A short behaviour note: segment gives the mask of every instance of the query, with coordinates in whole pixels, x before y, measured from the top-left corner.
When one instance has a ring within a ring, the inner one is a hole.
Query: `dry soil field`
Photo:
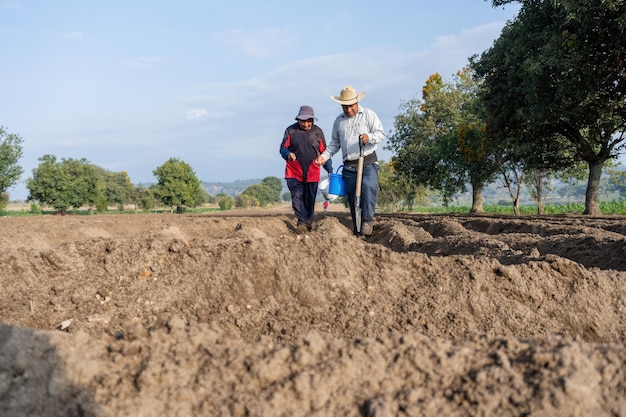
[[[626,220],[621,217],[516,217],[378,214],[372,238],[360,240],[346,226],[350,218],[344,210],[318,216],[313,232],[296,236],[293,215],[285,208],[196,215],[161,214],[13,217],[0,217],[0,416],[306,416],[626,416]]]

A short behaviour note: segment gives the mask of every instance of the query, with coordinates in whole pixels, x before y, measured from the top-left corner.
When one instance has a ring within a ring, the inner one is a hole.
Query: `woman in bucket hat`
[[[286,128],[280,148],[280,154],[286,162],[285,175],[286,182],[291,195],[292,207],[297,220],[296,233],[301,234],[313,228],[315,203],[321,174],[321,168],[316,162],[319,155],[326,150],[326,142],[323,130],[314,123],[317,119],[311,106],[302,105],[296,118],[296,122]],[[327,163],[323,164],[324,168],[328,173],[332,172],[332,163],[329,159]]]
[[[360,105],[360,101],[367,95],[363,92],[356,92],[353,86],[348,85],[343,88],[338,96],[331,96],[332,100],[340,104],[342,108],[342,113],[338,115],[334,122],[331,140],[326,149],[318,158],[317,163],[321,166],[341,149],[344,166],[342,172],[351,213],[354,233],[358,235],[357,230],[355,211],[357,172],[358,161],[360,156],[360,143],[363,143],[363,164],[361,198],[360,202],[362,223],[360,228],[362,235],[371,235],[373,231],[372,223],[374,216],[377,200],[378,170],[377,157],[376,153],[377,145],[385,140],[385,135],[381,121],[374,111]]]

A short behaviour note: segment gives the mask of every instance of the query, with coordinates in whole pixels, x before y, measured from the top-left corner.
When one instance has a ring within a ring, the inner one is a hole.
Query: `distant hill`
[[[206,192],[210,195],[215,196],[219,194],[226,194],[234,197],[245,190],[249,186],[260,183],[262,179],[251,179],[247,180],[239,180],[232,182],[207,182],[201,181],[201,185]]]
[[[207,182],[201,181],[201,185],[206,192],[211,196],[215,196],[219,194],[225,194],[234,197],[241,193],[247,188],[252,185],[258,184],[262,182],[262,179],[250,179],[246,180],[239,180],[232,182]],[[283,189],[285,189],[286,185],[283,178]]]
[[[214,196],[221,194],[229,195],[235,197],[251,185],[260,184],[263,179],[249,179],[245,180],[238,180],[231,182],[209,182],[201,181],[201,186],[209,195]],[[147,188],[154,183],[139,183],[140,186]],[[283,184],[283,192],[287,189],[286,184],[283,178],[282,180]]]

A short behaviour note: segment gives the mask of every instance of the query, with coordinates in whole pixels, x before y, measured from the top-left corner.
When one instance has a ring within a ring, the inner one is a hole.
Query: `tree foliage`
[[[278,196],[280,196],[281,191],[282,193],[283,187],[283,183],[281,179],[277,177],[271,176],[262,179],[261,184],[267,185],[269,187],[276,192]],[[279,197],[275,200],[275,202],[279,202],[280,201],[280,197]]]
[[[579,160],[585,161],[589,167],[585,207],[585,214],[599,214],[598,192],[603,164],[623,152],[626,126],[626,2],[619,0],[507,1],[495,0],[491,2],[495,6],[516,2],[522,6],[517,18],[508,24],[494,45],[477,59],[473,58],[472,68],[484,79],[484,102],[486,107],[491,131],[510,143],[524,143],[527,160],[536,168],[558,169]]]
[[[249,208],[254,207],[258,205],[258,200],[255,198],[250,196],[244,192],[242,192],[235,197],[235,206],[239,208]]]
[[[249,187],[244,190],[243,194],[247,196],[257,203],[259,206],[264,207],[272,203],[276,202],[276,191],[266,184],[256,184]],[[277,195],[280,196],[280,194]]]
[[[388,147],[396,152],[393,162],[394,169],[398,175],[407,177],[413,186],[421,185],[439,191],[446,205],[451,201],[455,194],[466,191],[467,183],[472,185],[473,197],[472,212],[482,212],[482,187],[492,179],[497,169],[492,153],[493,149],[484,133],[484,124],[478,101],[479,82],[467,67],[457,73],[452,82],[445,83],[439,74],[433,74],[426,82],[422,90],[422,100],[414,99],[402,104],[403,113],[395,117],[395,133],[390,137]]]
[[[277,203],[281,201],[282,183],[281,179],[274,177],[267,177],[262,180],[260,184],[255,184],[248,187],[241,193],[250,198],[246,205],[254,204],[263,207],[267,206],[269,204]],[[243,200],[240,204],[246,204]]]
[[[219,194],[217,197],[218,203],[220,210],[224,211],[229,210],[233,208],[235,204],[235,199],[230,196],[231,195],[223,194]]]
[[[23,172],[23,168],[18,163],[23,154],[23,150],[22,146],[23,140],[18,134],[8,133],[4,127],[0,126],[0,193],[4,193],[18,182]]]
[[[155,197],[164,205],[168,206],[173,210],[181,211],[182,207],[195,207],[198,202],[198,198],[200,194],[200,182],[191,166],[185,162],[177,158],[171,158],[152,172],[157,179],[157,183],[153,189]]]
[[[38,167],[33,170],[33,176],[27,179],[27,188],[29,192],[28,200],[51,206],[62,214],[70,208],[79,208],[83,206],[94,207],[99,211],[105,211],[109,204],[124,204],[134,197],[135,190],[126,172],[117,173],[108,171],[83,159],[62,158],[59,162],[56,156],[47,154],[40,158]]]
[[[6,209],[9,203],[9,197],[8,193],[4,192],[0,192],[0,211],[2,211]]]
[[[138,206],[143,210],[148,211],[154,209],[157,203],[157,199],[154,193],[153,188],[140,185],[136,186],[133,194],[132,195],[131,200],[134,204]]]
[[[95,202],[97,193],[97,181],[96,170],[86,159],[77,160],[70,158],[64,158],[60,161],[53,155],[47,154],[39,158],[39,165],[33,171],[33,176],[27,179],[27,188],[29,192],[28,200],[51,206],[59,212],[64,213],[71,207],[77,208],[83,205]]]
[[[105,186],[104,193],[107,203],[114,204],[124,205],[133,201],[133,196],[135,192],[135,187],[132,183],[131,180],[126,171],[116,172],[111,172],[100,168],[99,173]]]
[[[378,194],[377,204],[382,208],[397,211],[403,207],[412,212],[415,202],[423,206],[428,195],[428,190],[422,185],[414,183],[411,177],[399,174],[395,167],[395,159],[392,159],[388,164],[384,161],[380,160],[379,180],[380,190]]]

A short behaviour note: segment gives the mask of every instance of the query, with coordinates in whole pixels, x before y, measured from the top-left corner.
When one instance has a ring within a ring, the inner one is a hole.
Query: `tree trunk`
[[[531,170],[532,178],[532,186],[534,189],[534,196],[537,206],[537,214],[540,215],[544,214],[544,205],[543,198],[544,188],[544,184],[547,180],[546,176],[545,176],[543,171],[537,169]],[[533,192],[530,193],[533,194]]]
[[[519,198],[515,198],[513,202],[514,214],[516,216],[520,216],[520,200]]]
[[[539,215],[543,215],[544,213],[544,206],[543,199],[541,195],[539,195],[536,202],[537,204],[537,214]]]
[[[596,216],[602,214],[599,207],[598,195],[601,176],[604,160],[594,160],[588,162],[589,166],[589,171],[588,182],[586,191],[585,210],[582,214]]]
[[[472,184],[472,204],[471,213],[484,213],[483,202],[483,186],[482,182],[476,184]]]
[[[409,193],[406,197],[406,202],[408,211],[411,212],[413,211],[414,203],[414,197],[413,193]]]
[[[539,215],[545,214],[544,213],[543,190],[544,177],[540,174],[539,174],[535,176],[536,180],[536,195],[537,211]]]

